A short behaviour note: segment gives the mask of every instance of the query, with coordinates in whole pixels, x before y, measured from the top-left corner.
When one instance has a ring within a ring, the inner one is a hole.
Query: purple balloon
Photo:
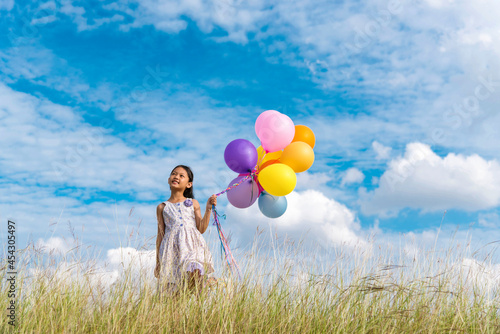
[[[254,145],[249,141],[245,139],[236,139],[229,143],[226,148],[224,154],[224,158],[226,163],[230,169],[238,173],[246,173],[251,172],[256,165],[258,160],[258,154],[256,149]]]
[[[249,207],[254,204],[258,197],[259,197],[260,193],[257,181],[253,180],[250,178],[239,185],[231,189],[227,193],[227,197],[230,203],[234,206],[238,208],[245,208]],[[231,181],[228,187],[240,182],[240,181],[247,176],[239,176]]]

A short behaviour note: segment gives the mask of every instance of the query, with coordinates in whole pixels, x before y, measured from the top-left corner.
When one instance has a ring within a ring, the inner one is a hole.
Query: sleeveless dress
[[[192,199],[189,199],[184,202],[172,203],[166,200],[163,212],[163,218],[165,226],[165,233],[159,249],[160,259],[160,278],[163,283],[172,283],[177,284],[186,272],[191,272],[199,268],[201,275],[208,275],[214,272],[213,262],[211,254],[203,237],[196,227],[196,223]]]

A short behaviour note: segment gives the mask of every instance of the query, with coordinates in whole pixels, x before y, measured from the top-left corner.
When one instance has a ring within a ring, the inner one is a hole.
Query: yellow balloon
[[[280,162],[289,166],[297,173],[305,171],[311,167],[314,161],[314,154],[313,150],[309,144],[303,142],[297,141],[290,144],[285,148],[282,155],[281,154]]]
[[[295,173],[292,168],[284,164],[280,163],[275,163],[263,169],[259,172],[258,176],[258,180],[262,187],[270,194],[274,196],[284,196],[292,192],[296,186],[297,178]]]
[[[296,142],[299,141],[307,143],[311,148],[314,148],[315,144],[315,136],[313,131],[308,127],[304,125],[296,125],[295,128],[295,134],[293,139],[292,142]]]
[[[279,160],[283,152],[282,150],[269,153],[265,154],[264,149],[260,145],[258,149],[257,147],[258,157],[258,166],[261,170],[264,164],[269,161],[274,160]]]

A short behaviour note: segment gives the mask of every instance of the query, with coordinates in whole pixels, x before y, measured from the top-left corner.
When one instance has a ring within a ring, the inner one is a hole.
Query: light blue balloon
[[[287,202],[286,197],[282,196],[274,196],[264,191],[259,197],[258,201],[258,205],[260,210],[266,217],[273,218],[277,218],[284,214],[287,208]]]

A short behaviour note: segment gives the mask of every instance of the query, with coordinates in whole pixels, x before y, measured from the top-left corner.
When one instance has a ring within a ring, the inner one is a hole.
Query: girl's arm
[[[196,226],[199,231],[203,234],[206,230],[208,227],[210,220],[212,205],[216,205],[217,203],[217,196],[213,195],[208,199],[203,217],[201,215],[201,210],[199,202],[197,200],[193,200],[194,209],[195,213]]]
[[[155,277],[159,278],[160,264],[160,256],[159,252],[160,250],[160,246],[164,236],[165,231],[165,227],[163,219],[163,211],[166,203],[162,203],[157,206],[157,211],[158,229],[156,243],[156,265],[154,273]]]

